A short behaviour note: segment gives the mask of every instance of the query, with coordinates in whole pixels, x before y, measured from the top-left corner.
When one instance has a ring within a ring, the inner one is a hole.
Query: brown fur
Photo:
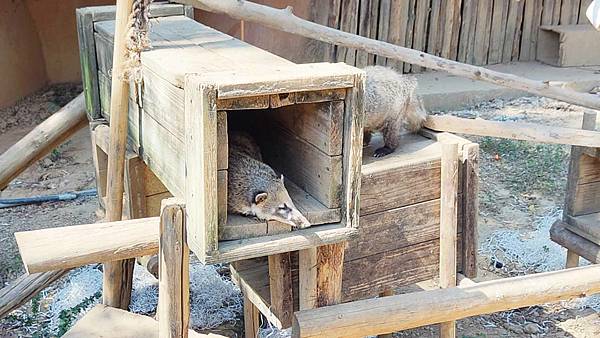
[[[229,138],[228,196],[228,211],[248,216],[254,216],[262,220],[275,220],[292,225],[295,228],[305,228],[311,225],[294,205],[284,184],[283,176],[279,177],[271,167],[262,162],[262,157],[260,153],[260,149],[251,136],[245,133],[237,132],[231,132]]]
[[[417,79],[413,76],[402,75],[389,68],[378,66],[364,67],[366,74],[365,107],[366,120],[364,130],[364,143],[365,147],[370,142],[372,133],[379,130],[383,135],[385,146],[376,150],[374,156],[384,156],[394,151],[399,146],[399,133],[402,128],[412,131],[419,131],[426,118],[426,113],[422,104],[422,100],[416,95]]]

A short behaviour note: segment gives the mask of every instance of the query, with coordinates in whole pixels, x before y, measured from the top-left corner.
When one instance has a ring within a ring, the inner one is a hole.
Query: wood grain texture
[[[189,249],[187,245],[185,219],[185,205],[175,199],[167,199],[163,203],[160,219],[159,236],[159,302],[157,311],[159,326],[159,337],[187,337],[189,322]]]
[[[97,74],[98,69],[96,56],[94,36],[93,15],[93,9],[87,8],[77,8],[76,13],[77,30],[80,55],[80,62],[86,110],[89,120],[94,120],[101,117],[100,107],[99,92]]]
[[[400,330],[468,317],[485,313],[489,313],[578,297],[600,292],[600,267],[593,265],[585,267],[543,273],[484,282],[453,288],[433,290],[359,301],[316,309],[300,311],[295,314],[292,337],[329,337],[339,335],[346,337],[361,337]],[[457,308],[456,303],[468,302],[470,306]]]
[[[525,1],[509,1],[509,5],[505,37],[502,58],[502,62],[505,63],[518,59],[518,53],[520,46],[520,40],[524,6]]]
[[[317,308],[317,279],[318,275],[317,270],[317,248],[310,248],[299,251],[298,265],[299,275],[298,287],[299,303],[299,310]]]
[[[389,42],[395,45],[401,46],[405,46],[407,25],[408,24],[409,8],[409,1],[399,0],[391,0],[390,9],[390,20],[388,38]],[[403,62],[393,59],[388,59],[387,64],[388,66],[401,73],[403,72]]]
[[[293,295],[290,252],[268,256],[269,273],[270,299],[271,310],[280,320],[282,328],[287,328],[291,326],[293,314]]]
[[[27,272],[32,273],[72,268],[87,264],[118,260],[153,254],[157,252],[158,246],[158,217],[131,220],[53,228],[15,233],[16,240]],[[63,244],[59,246],[55,244],[59,238]]]
[[[477,3],[477,11],[476,24],[473,48],[474,64],[479,65],[485,65],[488,61],[488,53],[490,45],[490,37],[492,18],[493,0],[478,0]]]
[[[476,25],[477,13],[477,1],[471,0],[463,0],[462,9],[462,16],[460,32],[458,59],[459,62],[468,63],[474,63],[474,46]]]
[[[462,257],[462,271],[465,276],[469,278],[477,277],[478,230],[477,231],[479,212],[479,144],[468,144],[463,146],[462,150],[463,154],[462,159],[462,164],[458,171],[462,172],[461,181],[462,198],[459,201],[459,227],[462,231],[462,248],[463,252]]]
[[[203,84],[198,76],[190,76],[186,78],[185,125],[185,161],[186,165],[185,176],[185,202],[195,207],[186,208],[186,219],[188,230],[188,244],[201,261],[206,255],[218,250],[218,218],[217,175],[217,130],[216,87]]]
[[[257,335],[260,328],[260,312],[247,296],[244,296],[243,304],[244,310],[244,332],[246,338],[255,338]]]
[[[507,20],[510,0],[496,0],[493,4],[492,20],[491,24],[490,43],[488,55],[488,64],[494,64],[502,62],[502,57],[506,35]]]
[[[566,229],[565,225],[561,220],[557,220],[550,229],[550,236],[551,240],[573,252],[579,256],[595,264],[600,263],[600,246]]]
[[[316,267],[317,271],[316,292],[316,307],[322,307],[337,304],[342,301],[342,281],[344,260],[345,242],[341,242],[317,247],[316,254]]]

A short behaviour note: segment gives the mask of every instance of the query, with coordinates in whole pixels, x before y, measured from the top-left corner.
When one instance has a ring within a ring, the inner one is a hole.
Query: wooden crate
[[[379,296],[382,292],[429,279],[438,278],[439,262],[441,147],[439,142],[443,137],[459,144],[460,159],[459,174],[457,270],[470,277],[476,276],[478,161],[478,145],[448,133],[435,133],[424,130],[422,135],[407,135],[395,153],[382,158],[372,158],[373,150],[382,145],[381,139],[375,139],[372,145],[364,150],[362,169],[360,208],[360,224],[357,237],[349,241],[344,255],[342,293],[344,302]],[[235,263],[233,279],[238,283],[248,299],[276,326],[282,324],[272,311],[267,260],[262,258]],[[294,309],[298,309],[299,304],[298,293],[298,254],[292,253],[292,269]]]
[[[362,104],[364,76],[361,70],[342,64],[295,64],[198,23],[183,15],[173,15],[150,20],[152,49],[142,54],[142,84],[130,84],[129,144],[173,195],[186,201],[189,246],[204,263],[213,263],[262,256],[342,241],[356,235],[358,222],[358,195],[362,132]],[[314,226],[297,232],[276,222],[261,222],[237,215],[228,215],[226,210],[228,153],[227,134],[236,125],[249,126],[259,142],[265,161],[286,177],[286,185],[294,202]],[[81,35],[82,55],[89,55],[93,44],[98,92],[99,117],[110,120],[110,91],[114,24],[112,20],[92,21],[93,34]]]

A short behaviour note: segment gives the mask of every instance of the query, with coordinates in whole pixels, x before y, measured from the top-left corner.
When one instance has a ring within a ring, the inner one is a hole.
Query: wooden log
[[[600,265],[583,267],[483,282],[468,286],[419,292],[347,303],[310,310],[299,311],[295,314],[292,337],[358,337],[396,331],[489,313],[586,296],[600,292]],[[468,306],[457,306],[457,304],[468,304]]]
[[[127,25],[132,8],[133,0],[117,0],[116,7],[115,39],[114,44],[111,95],[111,105],[110,142],[108,156],[107,191],[106,220],[110,222],[121,220],[122,215],[124,184],[124,167],[128,125],[128,117],[129,85],[123,78],[126,56]],[[103,304],[113,307],[127,309],[129,305],[134,262],[132,259],[114,262],[110,259],[104,264],[103,277]]]
[[[438,131],[443,131],[482,136],[486,136],[520,140],[545,143],[574,145],[588,147],[600,147],[600,132],[551,126],[540,126],[539,124],[518,122],[509,122],[491,121],[480,119],[470,119],[451,116],[429,115],[425,123],[425,127]]]
[[[457,211],[458,205],[457,201],[458,189],[458,145],[455,143],[450,143],[442,142],[441,167],[440,228],[440,263],[439,278],[440,288],[447,288],[456,286],[457,236]],[[440,337],[455,337],[456,333],[455,322],[445,322],[440,324]]]
[[[0,155],[0,191],[5,189],[10,182],[33,163],[47,155],[51,151],[73,135],[73,134],[87,125],[85,99],[82,93],[58,111],[45,120],[7,150]]]
[[[119,260],[154,254],[158,251],[158,235],[159,217],[146,218],[105,223],[98,223],[55,228],[51,228],[15,233],[16,239],[26,271],[32,273],[72,268],[88,264]],[[61,245],[56,245],[57,241],[61,241]]]
[[[18,308],[54,282],[66,274],[70,270],[57,270],[46,272],[22,275],[0,290],[0,318],[4,317],[14,310]]]
[[[159,260],[159,302],[157,312],[159,324],[159,337],[187,338],[188,333],[190,309],[189,298],[189,249],[187,245],[185,221],[185,205],[173,198],[163,201],[160,219]]]
[[[489,82],[508,87],[523,90],[538,95],[553,98],[577,105],[584,106],[595,109],[600,109],[600,98],[592,94],[580,93],[570,89],[551,86],[547,83],[524,78],[515,75],[498,72],[483,68],[449,60],[422,52],[384,42],[374,40],[320,25],[301,19],[293,15],[291,8],[281,9],[276,9],[247,1],[229,0],[176,0],[180,2],[213,12],[224,13],[232,17],[260,23],[269,27],[330,43],[358,49],[389,58],[396,59],[431,69],[445,71],[455,75]]]
[[[566,229],[566,224],[558,219],[550,229],[550,236],[551,240],[573,252],[575,254],[595,264],[600,263],[600,246],[570,231]]]
[[[282,328],[288,328],[292,325],[293,309],[293,300],[292,277],[290,252],[268,256],[269,273],[271,310],[280,320]]]

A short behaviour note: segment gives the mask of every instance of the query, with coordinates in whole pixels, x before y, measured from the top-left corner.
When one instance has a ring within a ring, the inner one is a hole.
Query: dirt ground
[[[532,230],[533,220],[547,212],[550,207],[562,207],[569,150],[568,146],[542,145],[478,137],[467,137],[481,144],[481,180],[479,236],[481,244],[497,229],[516,229],[524,234]],[[537,336],[560,337],[600,337],[600,316],[590,309],[574,310],[555,304],[520,309],[512,311],[470,318],[457,323],[459,337],[524,337]],[[87,189],[95,186],[88,131],[86,129],[20,175],[5,191],[0,194],[0,198],[20,197]],[[73,201],[14,207],[0,210],[0,286],[5,285],[23,272],[13,233],[18,231],[95,222],[97,201],[94,196]],[[551,100],[535,98],[523,98],[511,102],[495,101],[452,114],[473,117],[478,116],[486,119],[534,121],[539,123],[575,127],[580,124],[583,109]],[[48,88],[7,109],[0,110],[0,153],[6,149],[40,122],[82,90],[79,86],[61,85]],[[41,324],[23,322],[16,318],[6,318],[0,321],[0,337],[32,337],[37,335],[26,328]],[[490,258],[482,254],[479,258],[479,281],[515,275],[515,273],[491,264]],[[438,328],[433,326],[396,333],[396,337],[436,337]],[[31,301],[22,311],[32,311]]]

